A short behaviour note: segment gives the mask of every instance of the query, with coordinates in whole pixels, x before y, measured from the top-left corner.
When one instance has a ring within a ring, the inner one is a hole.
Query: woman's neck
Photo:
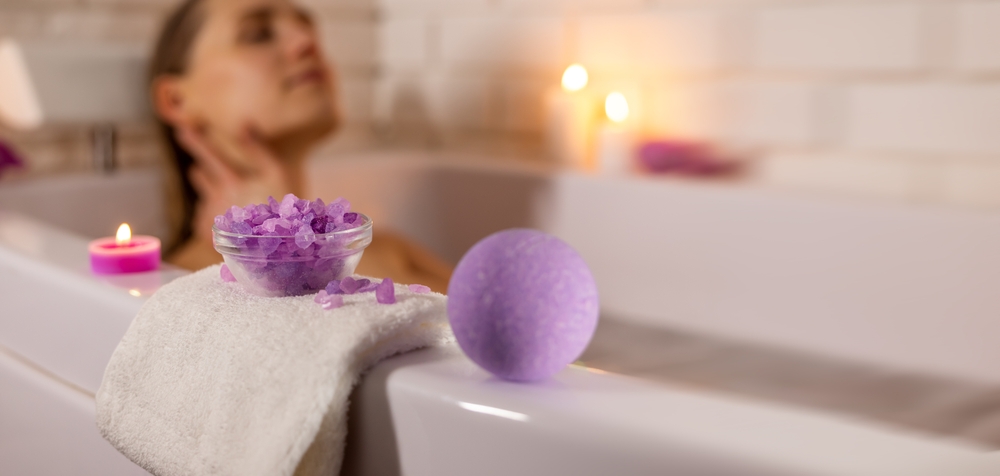
[[[282,166],[285,170],[286,176],[288,180],[288,184],[292,193],[299,197],[305,196],[305,158],[303,157],[302,159],[283,161]]]
[[[294,136],[282,138],[274,141],[267,145],[281,158],[281,163],[288,179],[288,183],[295,195],[302,197],[306,194],[305,171],[306,163],[316,141],[313,137]]]

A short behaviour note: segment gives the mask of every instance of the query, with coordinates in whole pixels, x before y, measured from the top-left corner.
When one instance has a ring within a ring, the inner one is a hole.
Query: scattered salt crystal
[[[364,293],[373,292],[376,288],[378,284],[379,283],[372,282],[368,282],[368,283],[362,286],[358,289],[357,293]]]
[[[393,282],[391,278],[386,278],[375,288],[376,300],[382,304],[392,304],[396,303],[395,294],[395,290]]]
[[[325,310],[330,310],[342,307],[344,303],[342,295],[333,295],[328,297],[328,299],[320,306]]]
[[[327,301],[329,295],[326,290],[320,290],[316,295],[314,299],[315,304],[316,303],[321,304]]]
[[[314,299],[314,303],[320,304],[323,309],[329,310],[341,307],[344,304],[342,295],[330,295],[324,290],[320,290]]]
[[[221,279],[225,282],[236,282],[236,279],[226,264],[223,264],[220,269],[220,273]]]
[[[356,280],[358,287],[359,288],[355,291],[356,293],[363,292],[365,292],[361,290],[371,285],[372,281],[366,278],[361,278],[363,279]]]
[[[418,294],[423,294],[430,293],[431,289],[425,285],[415,284],[411,284],[407,287],[410,291]]]
[[[357,291],[360,286],[360,282],[349,276],[342,279],[340,283],[340,287],[342,291],[346,294],[353,294]]]
[[[343,292],[340,287],[340,280],[335,279],[329,282],[324,290],[329,294],[342,294]]]

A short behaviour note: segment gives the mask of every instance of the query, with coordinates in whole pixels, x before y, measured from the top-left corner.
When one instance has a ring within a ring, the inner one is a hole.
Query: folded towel
[[[452,340],[446,317],[446,298],[439,294],[413,294],[405,286],[395,285],[397,304],[377,304],[374,293],[345,296],[343,307],[327,311],[313,301],[315,296],[267,298],[247,294],[235,283],[223,283],[216,265],[167,284],[145,303],[112,356],[96,398],[97,422],[103,436],[127,457],[155,475],[336,475],[343,459],[349,391],[362,372],[380,360],[391,355]]]

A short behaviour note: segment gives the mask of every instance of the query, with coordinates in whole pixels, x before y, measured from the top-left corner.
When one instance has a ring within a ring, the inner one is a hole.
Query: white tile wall
[[[1000,2],[993,1],[989,2],[971,2],[960,4],[956,27],[957,35],[957,43],[956,64],[959,69],[975,72],[1000,72]]]
[[[728,116],[729,137],[735,144],[758,146],[811,146],[817,138],[817,109],[818,91],[816,85],[803,81],[745,81],[731,85],[729,96],[726,101],[732,109]]]
[[[386,19],[379,29],[379,55],[385,67],[394,69],[411,67],[418,68],[425,64],[429,59],[428,50],[428,23],[422,19],[404,18],[406,19]]]
[[[534,17],[506,18],[497,16],[457,17],[443,19],[440,24],[441,52],[442,60],[448,65],[466,65],[501,68],[505,67],[550,68],[565,61],[563,20],[555,17]]]
[[[544,92],[557,86],[562,69],[570,62],[583,62],[592,71],[592,90],[599,95],[618,88],[631,98],[635,120],[649,135],[708,141],[756,160],[760,179],[778,186],[837,193],[1000,208],[1000,0],[716,0],[701,2],[674,0],[301,0],[319,12],[325,47],[340,67],[348,135],[343,144],[364,145],[374,130],[423,138],[415,143],[465,143],[478,140],[524,140],[523,151],[542,143]],[[176,0],[0,0],[0,34],[31,38],[86,39],[149,43],[163,15]],[[15,136],[4,130],[0,135],[37,154],[38,172],[88,168],[86,131],[62,129]],[[157,151],[151,131],[135,126],[128,134],[130,163],[151,163]]]
[[[702,81],[666,81],[657,84],[649,94],[647,106],[649,110],[647,124],[652,134],[659,136],[702,141],[719,141],[724,139],[727,119],[726,110],[728,104],[725,97],[726,86],[718,82]]]
[[[684,11],[665,13],[655,12],[625,15],[594,15],[581,18],[577,30],[576,40],[579,61],[597,71],[618,72],[622,71],[672,73],[694,73],[714,71],[724,68],[726,59],[723,47],[724,19],[717,11]]]
[[[375,102],[398,93],[391,84],[452,85],[429,89],[420,102],[432,110],[423,126],[440,134],[462,134],[463,130],[502,135],[513,131],[540,139],[543,113],[539,98],[547,88],[557,87],[561,70],[570,62],[581,62],[592,71],[591,90],[600,96],[615,88],[627,93],[643,132],[652,136],[707,141],[752,158],[760,179],[775,186],[914,201],[1000,207],[1000,174],[990,167],[1000,166],[1000,1],[924,0],[713,0],[709,2],[646,0],[381,0],[380,63],[383,78]],[[378,118],[418,116],[398,110]]]
[[[923,54],[921,48],[922,8],[921,4],[867,2],[863,3],[833,2],[827,0],[826,5],[814,5],[777,8],[763,8],[755,15],[754,34],[754,65],[763,69],[806,71],[843,71],[894,72],[915,70],[922,66]]]
[[[953,202],[964,205],[987,207],[1000,207],[1000,187],[996,187],[1000,180],[1000,165],[991,163],[982,164],[956,163],[946,165],[943,174],[945,193]]]
[[[967,155],[1000,156],[1000,83],[916,82],[910,83],[861,84],[852,88],[849,95],[848,134],[848,146],[861,149],[921,154],[937,154],[948,157]]]

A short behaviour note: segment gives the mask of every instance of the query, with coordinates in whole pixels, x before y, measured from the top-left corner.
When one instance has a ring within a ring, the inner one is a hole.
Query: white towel
[[[336,475],[343,459],[349,393],[361,373],[381,359],[421,347],[452,341],[446,315],[446,297],[439,294],[415,294],[396,284],[396,305],[377,304],[374,293],[346,296],[343,308],[326,311],[313,301],[314,296],[266,298],[249,295],[235,283],[222,283],[217,265],[172,282],[154,294],[142,308],[112,356],[96,399],[98,426],[106,439],[133,461],[157,476],[224,475]]]

